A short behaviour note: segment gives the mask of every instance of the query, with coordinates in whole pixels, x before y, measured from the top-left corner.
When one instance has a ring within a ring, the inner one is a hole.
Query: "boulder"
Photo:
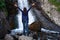
[[[29,27],[30,30],[33,31],[41,31],[41,29],[42,25],[41,27],[42,23],[39,21],[35,21],[37,22],[33,22]]]

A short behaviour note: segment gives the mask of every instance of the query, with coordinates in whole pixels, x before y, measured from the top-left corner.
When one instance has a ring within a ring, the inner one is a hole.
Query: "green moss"
[[[5,0],[0,0],[0,10],[5,10],[5,14],[7,17],[8,14],[5,3]]]
[[[49,0],[49,2],[57,7],[57,11],[59,11],[60,13],[60,9],[59,5],[60,7],[60,2],[57,0]]]
[[[5,8],[5,1],[4,0],[0,0],[0,10],[4,8]]]
[[[58,7],[57,10],[58,11],[60,12],[60,7]]]

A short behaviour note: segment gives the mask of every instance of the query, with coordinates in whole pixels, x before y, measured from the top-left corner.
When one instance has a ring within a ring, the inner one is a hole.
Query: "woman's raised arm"
[[[22,10],[16,5],[18,4],[14,4],[14,6],[20,10],[22,13]]]
[[[31,4],[33,5],[28,9],[28,13],[30,9],[35,6],[35,3]]]

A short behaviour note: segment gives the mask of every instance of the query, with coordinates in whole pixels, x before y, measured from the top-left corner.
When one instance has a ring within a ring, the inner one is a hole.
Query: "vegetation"
[[[5,15],[7,16],[7,11],[5,3],[5,0],[0,0],[0,10],[5,10],[6,11]]]
[[[5,8],[5,1],[4,0],[0,0],[0,10],[4,8]]]
[[[57,7],[57,11],[59,11],[60,13],[60,1],[58,0],[49,0],[49,2]]]

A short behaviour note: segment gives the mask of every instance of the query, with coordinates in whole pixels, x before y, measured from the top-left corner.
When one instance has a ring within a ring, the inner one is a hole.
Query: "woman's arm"
[[[35,6],[35,3],[31,4],[33,5],[28,9],[28,13],[30,9]]]
[[[28,9],[28,13],[29,11],[32,7],[32,6]]]
[[[14,4],[14,6],[20,10],[22,13],[23,11],[16,5],[18,4]]]
[[[23,12],[18,6],[17,8],[22,12]]]

